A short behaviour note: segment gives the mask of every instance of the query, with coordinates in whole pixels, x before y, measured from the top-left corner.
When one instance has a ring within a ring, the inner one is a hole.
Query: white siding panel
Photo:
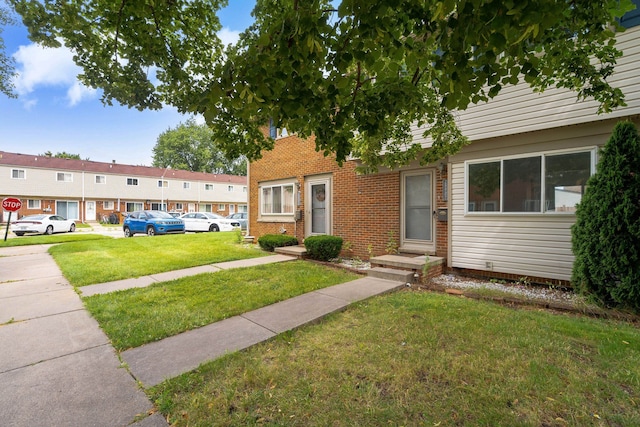
[[[624,56],[618,60],[615,74],[609,78],[610,83],[624,92],[627,105],[607,114],[597,115],[598,103],[592,100],[578,101],[575,92],[564,89],[551,88],[542,93],[533,93],[526,83],[505,87],[497,97],[485,103],[469,106],[466,110],[457,112],[458,124],[462,131],[471,141],[567,126],[640,114],[640,73],[637,68],[640,61],[640,27],[636,27],[618,35],[617,47],[622,51]],[[422,137],[423,129],[413,129],[414,140],[428,147],[431,143]]]
[[[451,164],[452,199],[451,226],[451,258],[449,262],[452,267],[513,274],[524,276],[545,277],[551,279],[570,280],[572,266],[574,258],[571,249],[571,226],[574,221],[573,215],[477,215],[464,213],[464,162]],[[486,262],[491,263],[491,267],[487,267]]]

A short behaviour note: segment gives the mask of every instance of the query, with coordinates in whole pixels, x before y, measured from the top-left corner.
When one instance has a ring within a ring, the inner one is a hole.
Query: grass
[[[536,426],[617,426],[640,425],[640,332],[630,324],[530,310],[516,310],[491,303],[426,292],[401,292],[360,303],[342,313],[335,314],[319,324],[305,327],[249,349],[226,356],[148,390],[152,398],[174,426],[317,425]]]
[[[283,263],[236,269],[197,275],[157,284],[144,288],[131,289],[111,294],[97,295],[84,299],[86,307],[97,320],[116,348],[122,350],[160,339],[202,326],[311,291],[355,279],[358,275],[303,261],[292,261]]]
[[[90,242],[87,244],[95,244],[95,241],[101,241],[100,244],[104,244],[106,240],[114,240],[110,237],[97,234],[83,233],[60,233],[62,234],[42,235],[27,235],[20,237],[12,237],[4,241],[4,233],[0,238],[0,247],[9,247],[33,245],[65,243],[74,242]]]
[[[236,244],[234,232],[226,233],[208,233],[156,236],[152,237],[142,236],[126,239],[114,239],[97,243],[92,241],[70,243],[53,247],[49,250],[67,279],[75,286],[81,286],[118,280],[213,263],[264,256],[268,254],[252,246]]]

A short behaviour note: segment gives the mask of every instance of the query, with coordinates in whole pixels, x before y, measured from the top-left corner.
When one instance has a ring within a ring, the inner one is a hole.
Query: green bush
[[[572,228],[572,247],[576,258],[574,263],[572,279],[577,290],[584,294],[593,296],[604,305],[630,308],[640,312],[640,140],[636,126],[630,122],[621,122],[616,125],[610,138],[601,151],[596,173],[588,180],[586,190],[576,210],[576,222]]]
[[[305,239],[304,242],[305,248],[309,257],[316,260],[325,261],[338,257],[342,248],[343,240],[342,238],[336,236],[324,235],[320,235],[316,236],[311,236]]]
[[[268,234],[262,236],[258,239],[258,243],[260,247],[264,250],[268,251],[273,252],[276,247],[293,246],[297,245],[298,241],[295,237],[281,234]]]

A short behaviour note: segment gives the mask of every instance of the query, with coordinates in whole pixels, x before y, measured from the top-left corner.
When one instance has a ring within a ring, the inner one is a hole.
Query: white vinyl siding
[[[452,198],[451,213],[451,252],[450,263],[452,267],[515,274],[522,276],[544,277],[569,281],[574,258],[571,249],[571,226],[575,221],[575,215],[517,215],[509,216],[487,213],[483,215],[465,215],[465,190],[464,163],[457,163],[451,167],[451,194]]]
[[[473,141],[546,129],[556,128],[602,120],[626,117],[640,113],[640,73],[637,68],[640,61],[640,27],[635,27],[617,35],[617,48],[625,54],[618,60],[615,73],[608,80],[613,86],[621,89],[625,95],[627,106],[618,108],[609,114],[597,115],[598,103],[592,100],[578,102],[575,92],[564,89],[549,88],[543,93],[534,93],[526,83],[522,82],[516,86],[506,86],[497,97],[485,103],[470,106],[464,111],[456,112],[457,122],[464,135]],[[414,141],[419,142],[424,146],[431,146],[422,136],[422,129],[413,129]]]

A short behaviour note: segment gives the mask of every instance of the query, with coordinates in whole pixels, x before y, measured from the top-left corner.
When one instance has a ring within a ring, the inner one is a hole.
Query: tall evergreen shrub
[[[636,126],[629,121],[617,123],[609,140],[601,151],[596,173],[588,181],[586,190],[576,210],[577,221],[572,228],[572,244],[575,260],[572,279],[577,289],[586,295],[595,295],[599,301],[605,305],[630,308],[640,312],[640,140]]]

